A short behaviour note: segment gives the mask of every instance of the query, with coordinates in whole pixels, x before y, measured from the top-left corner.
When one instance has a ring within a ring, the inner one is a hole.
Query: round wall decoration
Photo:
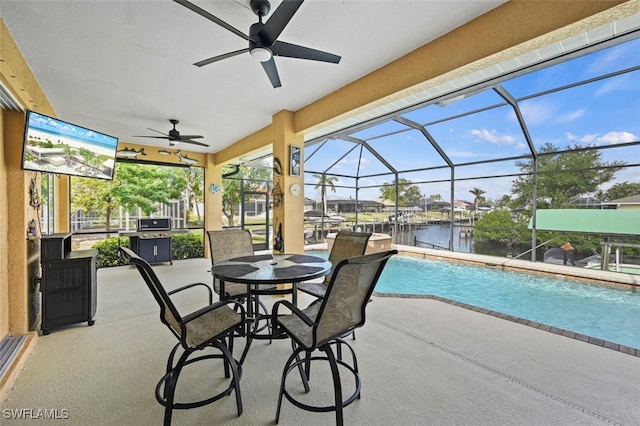
[[[209,191],[213,194],[215,194],[221,191],[221,187],[219,184],[213,183],[212,183],[209,188]]]
[[[291,194],[291,195],[296,196],[300,195],[301,191],[301,188],[299,184],[295,183],[291,184],[289,190]]]

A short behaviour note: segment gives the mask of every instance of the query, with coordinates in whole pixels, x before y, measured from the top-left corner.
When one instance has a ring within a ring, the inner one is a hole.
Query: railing
[[[540,244],[535,247],[517,255],[518,256],[513,256],[510,258],[516,259],[524,255],[533,251],[533,250],[538,248],[554,240],[552,239],[550,239]]]
[[[447,248],[434,244],[426,242],[420,241],[419,242],[415,236],[414,239],[414,246],[418,246],[418,244],[423,244],[429,246],[431,247],[429,248],[444,250],[449,250],[449,248]]]

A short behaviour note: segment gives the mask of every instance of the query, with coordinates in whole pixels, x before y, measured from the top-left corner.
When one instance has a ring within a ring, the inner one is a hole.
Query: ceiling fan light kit
[[[174,0],[174,1],[231,32],[248,41],[248,48],[212,57],[195,63],[199,67],[247,52],[255,59],[260,62],[271,83],[274,88],[281,87],[281,83],[273,56],[287,57],[339,64],[341,57],[330,53],[277,40],[279,36],[303,2],[303,0],[284,0],[265,23],[262,18],[270,12],[270,4],[268,0],[250,0],[250,6],[252,10],[258,17],[258,22],[251,25],[249,36],[219,18],[187,0]]]
[[[260,62],[267,62],[272,59],[272,52],[268,48],[262,47],[256,47],[250,50],[250,55],[256,60]]]

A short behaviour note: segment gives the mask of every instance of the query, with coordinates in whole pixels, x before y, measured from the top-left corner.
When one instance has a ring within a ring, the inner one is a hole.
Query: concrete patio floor
[[[345,409],[345,424],[371,425],[541,425],[640,424],[640,358],[434,300],[374,297],[367,310],[367,321],[353,342],[363,381],[362,398]],[[164,409],[156,402],[154,392],[175,339],[159,320],[157,306],[135,268],[126,266],[98,270],[98,308],[94,327],[84,324],[53,330],[49,336],[42,336],[0,407],[0,423],[12,425],[47,424],[42,417],[54,414],[70,425],[161,425]],[[266,425],[274,422],[280,375],[291,349],[288,340],[254,342],[246,360],[241,385],[244,413],[237,418],[233,396],[201,408],[174,412],[173,425],[229,424],[244,425]],[[209,259],[189,259],[154,267],[168,289],[192,282],[211,282]],[[296,408],[285,399],[280,420],[283,425],[334,424],[334,413],[309,413]],[[178,395],[194,395],[217,379],[209,367],[206,373],[195,367],[182,376]],[[311,401],[327,401],[328,375],[320,368],[313,368]],[[201,306],[202,294],[195,292],[176,301],[187,312]],[[299,303],[303,307],[311,300],[301,293]],[[245,343],[238,340],[235,353],[238,357]],[[19,412],[28,419],[16,419]]]

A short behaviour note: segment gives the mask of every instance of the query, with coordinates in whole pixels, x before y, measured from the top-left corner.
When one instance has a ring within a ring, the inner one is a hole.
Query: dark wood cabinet
[[[97,250],[82,250],[70,251],[71,234],[50,234],[42,238],[41,251],[42,279],[41,285],[42,299],[42,323],[41,328],[44,335],[49,334],[52,328],[86,321],[90,326],[94,324],[94,318],[97,306]]]

